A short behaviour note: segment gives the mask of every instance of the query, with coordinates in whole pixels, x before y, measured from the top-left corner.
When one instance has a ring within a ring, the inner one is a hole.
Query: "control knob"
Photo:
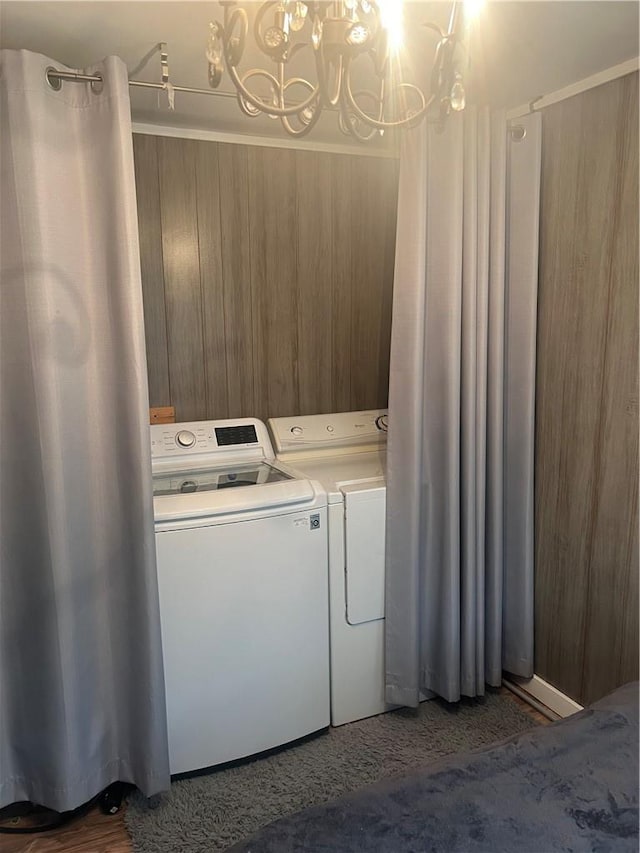
[[[290,431],[294,436],[298,436],[302,435],[303,431],[303,428],[299,426],[293,426]]]
[[[177,433],[176,438],[176,443],[180,446],[186,448],[192,447],[195,443],[196,439],[195,434],[188,430],[182,430]]]
[[[375,424],[378,429],[382,431],[388,431],[388,415],[379,415],[375,420]]]

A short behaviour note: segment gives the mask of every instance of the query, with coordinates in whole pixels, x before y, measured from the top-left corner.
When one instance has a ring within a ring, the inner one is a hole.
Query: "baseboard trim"
[[[535,674],[531,679],[527,679],[514,676],[502,680],[505,686],[551,719],[557,719],[567,717],[583,709],[581,705]]]

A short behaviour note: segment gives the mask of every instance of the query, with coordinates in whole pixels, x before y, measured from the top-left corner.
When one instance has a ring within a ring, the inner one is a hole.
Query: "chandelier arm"
[[[446,34],[439,25],[433,22],[427,21],[422,24],[423,27],[433,30],[438,34],[441,40],[445,38]]]
[[[410,127],[420,122],[430,108],[436,97],[433,92],[427,99],[420,89],[412,84],[405,83],[401,84],[401,87],[410,89],[419,95],[423,105],[417,112],[407,118],[394,121],[378,120],[373,118],[364,112],[356,102],[351,89],[351,83],[350,76],[348,73],[345,80],[344,93],[348,106],[361,121],[373,128],[382,129],[401,128]]]
[[[287,108],[281,108],[267,104],[248,90],[234,67],[228,67],[229,75],[238,92],[253,106],[268,115],[277,117],[288,116],[292,116],[300,112],[312,104],[319,94],[319,89],[317,86],[306,100]],[[257,72],[272,79],[277,87],[278,83],[277,79],[262,69],[253,69],[249,74]]]
[[[237,65],[242,58],[246,42],[246,38],[248,31],[248,18],[245,10],[241,8],[236,9],[231,13],[229,13],[229,7],[225,6],[224,15],[224,23],[222,39],[224,55],[228,70]],[[240,25],[240,32],[239,36],[235,37],[235,42],[232,46],[232,35],[238,22]]]
[[[286,132],[293,137],[302,137],[308,134],[313,128],[318,121],[322,113],[321,109],[316,109],[311,120],[305,125],[298,129],[292,127],[288,117],[281,117],[280,121]]]
[[[316,96],[320,97],[319,86],[314,87],[311,83],[304,78],[300,77],[294,77],[285,81],[283,87],[284,91],[291,86],[296,85],[300,85],[309,89],[314,97]],[[300,106],[296,109],[299,111],[305,107]]]
[[[278,85],[277,89],[278,99],[278,105],[280,109],[285,109],[285,90],[284,67],[284,63],[282,60],[277,63],[278,67]],[[281,117],[281,121],[287,117]]]
[[[341,112],[339,118],[339,126],[341,131],[347,135],[350,135],[359,142],[364,144],[372,139],[378,132],[378,130],[373,128],[369,128],[369,132],[366,135],[359,132],[351,121]]]
[[[384,121],[384,107],[385,103],[386,91],[387,90],[385,77],[380,78],[380,92],[378,100],[379,107],[378,108],[378,121]],[[354,98],[355,101],[355,95]]]
[[[453,58],[456,47],[458,43],[455,34],[445,35],[445,37],[437,44],[433,67],[431,73],[431,90],[435,97],[439,95],[445,83],[450,87],[451,82],[450,78],[453,73]]]
[[[344,72],[343,65],[343,58],[340,56],[336,75],[335,92],[328,102],[328,106],[332,107],[336,107],[340,100],[340,95],[342,87],[343,77]]]
[[[260,110],[245,102],[241,93],[237,92],[236,94],[236,98],[239,107],[244,114],[250,118],[254,118],[262,114]]]
[[[336,107],[340,100],[343,76],[343,59],[340,55],[337,77],[337,84],[333,95],[329,95],[324,49],[321,43],[319,48],[315,48],[316,69],[319,87],[322,97],[323,104],[332,107]]]
[[[343,94],[340,105],[340,110],[338,120],[340,130],[345,134],[350,135],[360,143],[364,143],[370,141],[375,135],[380,133],[380,130],[367,125],[367,133],[362,132],[350,118],[354,113],[349,111],[349,106],[347,101]],[[378,106],[378,115],[380,121],[383,117],[384,103],[383,99],[384,95],[384,79],[381,78],[379,95],[368,91],[359,94],[365,94],[372,98]],[[364,124],[360,120],[359,124]],[[347,75],[349,70],[347,66]]]
[[[301,127],[295,128],[286,116],[280,118],[282,126],[289,135],[297,137],[304,136],[313,128],[318,121],[322,112],[320,108],[320,96],[319,93],[315,105],[306,109],[311,111],[311,118],[304,118],[305,109],[300,109],[296,115],[300,123]],[[304,78],[299,77],[291,78],[283,84],[283,93],[286,97],[287,89],[294,86],[302,86],[314,92],[314,86]]]

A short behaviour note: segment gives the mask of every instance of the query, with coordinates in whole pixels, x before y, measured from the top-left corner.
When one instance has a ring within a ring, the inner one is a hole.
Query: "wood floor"
[[[132,853],[133,849],[124,822],[124,809],[114,816],[103,815],[96,806],[85,815],[58,829],[38,834],[18,835],[0,834],[0,853],[116,853]],[[26,821],[18,821],[15,825],[5,821],[0,826],[24,825]]]
[[[0,853],[119,853],[134,853],[124,822],[124,808],[115,816],[104,816],[96,806],[83,816],[58,829],[38,834],[22,835],[14,835],[0,834]],[[503,694],[518,705],[533,720],[540,724],[548,724],[549,720],[518,697],[503,688]],[[0,826],[25,826],[27,819],[19,819],[14,823],[0,819]]]

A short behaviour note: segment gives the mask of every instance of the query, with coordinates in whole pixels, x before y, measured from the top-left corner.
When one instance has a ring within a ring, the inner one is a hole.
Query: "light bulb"
[[[402,46],[404,37],[403,32],[403,7],[402,0],[378,0],[378,7],[380,15],[380,22],[387,35],[387,42],[389,49],[392,53],[397,53]]]
[[[479,14],[482,10],[485,4],[485,0],[464,0],[464,17],[467,23],[473,21]]]

